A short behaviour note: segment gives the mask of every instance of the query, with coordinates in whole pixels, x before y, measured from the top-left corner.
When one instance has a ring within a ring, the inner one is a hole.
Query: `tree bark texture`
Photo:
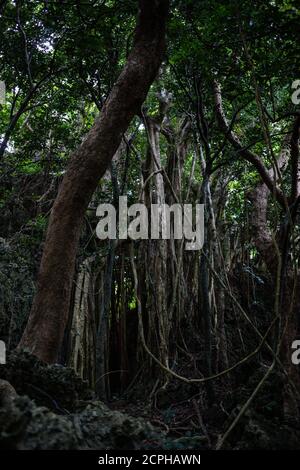
[[[156,76],[165,52],[165,28],[169,4],[169,0],[140,0],[137,26],[135,31],[133,47],[126,64],[117,81],[113,87],[100,115],[82,143],[72,156],[51,213],[44,250],[39,273],[37,291],[32,307],[28,322],[19,346],[27,349],[41,359],[49,363],[56,362],[62,342],[68,316],[71,288],[74,272],[76,254],[82,223],[86,209],[100,179],[104,174],[113,156],[120,145],[122,137],[134,116],[138,113],[152,83]]]

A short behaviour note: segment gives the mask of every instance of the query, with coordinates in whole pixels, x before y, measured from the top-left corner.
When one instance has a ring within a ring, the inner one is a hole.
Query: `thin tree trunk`
[[[99,180],[103,176],[125,133],[132,119],[138,112],[157,73],[165,52],[165,27],[169,4],[169,0],[159,0],[155,1],[139,0],[140,10],[132,51],[123,70],[113,88],[105,104],[99,117],[81,145],[72,157],[52,210],[39,274],[37,291],[27,325],[18,347],[27,349],[44,361],[51,363],[56,361],[59,353],[68,316],[71,288],[74,271],[75,260],[81,227],[86,209]]]

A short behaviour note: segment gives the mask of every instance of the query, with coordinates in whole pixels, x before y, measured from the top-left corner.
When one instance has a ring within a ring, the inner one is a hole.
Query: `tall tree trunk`
[[[290,383],[286,383],[283,391],[284,399],[284,413],[286,418],[291,416],[298,417],[298,410],[297,403],[295,399],[295,390],[299,395],[300,385],[300,379],[298,369],[291,361],[291,344],[296,337],[298,332],[298,316],[300,300],[299,293],[299,273],[294,271],[290,258],[291,231],[290,218],[292,218],[292,213],[288,214],[284,213],[281,220],[280,229],[273,238],[268,223],[267,215],[270,192],[266,185],[260,182],[252,192],[248,196],[252,204],[251,222],[252,230],[252,237],[256,247],[273,279],[275,293],[278,297],[278,313],[281,317],[276,330],[274,333],[275,345],[279,342],[281,342],[280,356]],[[278,166],[281,170],[287,165],[289,154],[289,134],[285,141],[280,155],[277,161]],[[275,248],[274,239],[275,237],[278,248],[280,258],[280,272],[278,272],[278,267],[279,259]],[[278,275],[280,279],[279,290],[276,289]],[[271,175],[273,170],[269,170]]]
[[[80,231],[85,211],[101,177],[105,172],[122,139],[133,117],[138,112],[157,73],[165,52],[165,28],[169,4],[169,0],[139,0],[140,10],[131,53],[123,70],[112,89],[99,117],[81,145],[72,157],[52,210],[39,274],[37,291],[26,328],[19,346],[27,349],[44,361],[51,363],[56,362],[62,342],[69,309],[71,286]]]

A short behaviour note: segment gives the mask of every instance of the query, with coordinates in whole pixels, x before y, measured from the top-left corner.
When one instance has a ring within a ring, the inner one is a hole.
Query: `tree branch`
[[[237,136],[234,132],[230,127],[227,121],[223,108],[221,90],[220,84],[216,81],[214,81],[214,88],[215,108],[218,122],[220,129],[226,136],[228,140],[237,151],[241,154],[243,158],[249,162],[255,167],[262,179],[276,199],[282,206],[285,206],[285,203],[283,194],[274,181],[271,174],[262,161],[260,157],[248,149],[244,147]]]

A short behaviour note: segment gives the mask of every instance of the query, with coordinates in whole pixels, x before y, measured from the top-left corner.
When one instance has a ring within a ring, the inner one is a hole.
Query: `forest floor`
[[[204,404],[202,393],[195,393],[195,388],[172,384],[167,391],[160,391],[148,401],[142,398],[142,394],[135,399],[115,399],[107,405],[97,399],[84,382],[76,376],[72,370],[58,365],[47,366],[28,354],[22,353],[12,353],[6,366],[1,367],[1,379],[10,382],[18,395],[11,400],[6,400],[0,389],[0,449],[121,449],[195,449],[202,450],[215,448],[220,438],[228,428],[239,411],[242,403],[252,392],[263,371],[259,369],[233,394],[211,404]],[[296,420],[287,422],[283,419],[280,387],[281,379],[274,373],[252,405],[244,414],[224,444],[224,449],[298,449],[300,440],[300,429]]]

